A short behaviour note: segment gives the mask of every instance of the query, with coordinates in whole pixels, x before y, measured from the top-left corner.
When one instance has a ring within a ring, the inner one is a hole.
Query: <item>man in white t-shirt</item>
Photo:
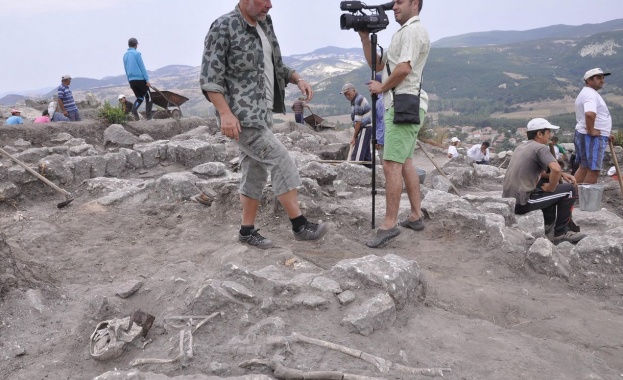
[[[478,164],[488,165],[490,160],[490,154],[489,150],[490,144],[487,140],[481,144],[476,144],[469,148],[467,152],[467,156],[473,159]]]
[[[447,155],[449,159],[454,158],[459,156],[459,154],[457,148],[460,142],[460,140],[456,137],[451,137],[451,142],[448,148],[448,152]]]
[[[594,68],[584,74],[585,85],[576,99],[575,104],[576,122],[574,142],[576,153],[576,162],[581,165],[575,174],[576,182],[592,184],[596,183],[601,170],[605,151],[608,144],[608,139],[614,138],[611,134],[612,120],[606,103],[598,92],[604,85],[605,75],[609,77],[610,73],[605,73],[599,68]]]

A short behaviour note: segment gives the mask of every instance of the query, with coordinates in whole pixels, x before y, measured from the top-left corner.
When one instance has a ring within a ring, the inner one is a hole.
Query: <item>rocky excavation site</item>
[[[221,134],[214,119],[186,118],[131,122],[121,126],[95,121],[0,127],[0,147],[68,193],[59,192],[7,157],[0,158],[0,379],[140,379],[213,380],[326,379],[379,380],[439,378],[454,379],[623,379],[623,197],[616,181],[604,175],[599,179],[605,188],[600,211],[583,211],[576,205],[574,220],[588,236],[576,246],[566,243],[555,246],[545,237],[541,211],[514,216],[514,200],[500,198],[504,160],[494,160],[490,166],[477,165],[464,157],[448,160],[444,149],[422,144],[447,176],[442,175],[419,147],[415,152],[414,163],[426,172],[422,190],[426,229],[420,232],[405,229],[381,250],[364,246],[371,235],[371,169],[345,161],[350,131],[316,131],[287,122],[275,126],[275,131],[297,162],[304,183],[299,190],[301,206],[307,218],[331,222],[331,230],[320,242],[295,242],[286,213],[276,204],[270,186],[266,187],[257,226],[277,247],[262,251],[237,242],[240,208],[238,196],[237,147]],[[384,179],[380,165],[377,170],[376,220],[379,225],[384,214]],[[409,203],[404,195],[400,217],[407,215]],[[623,163],[623,150],[617,146],[618,161]],[[610,167],[610,152],[603,167]]]

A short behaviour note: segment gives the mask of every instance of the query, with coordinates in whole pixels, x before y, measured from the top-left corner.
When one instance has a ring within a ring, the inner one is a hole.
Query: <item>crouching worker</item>
[[[273,191],[286,211],[291,222],[295,240],[318,240],[326,234],[329,227],[327,223],[316,224],[306,219],[299,208],[297,188],[302,183],[295,162],[286,148],[273,133],[273,112],[285,113],[285,87],[287,83],[296,85],[308,102],[314,97],[312,87],[293,70],[284,64],[272,21],[268,13],[272,6],[271,0],[240,0],[235,10],[218,18],[212,25],[206,37],[200,77],[201,89],[214,106],[223,135],[235,140],[240,150],[240,166],[242,174],[239,191],[242,208],[242,220],[239,235],[239,242],[260,248],[269,248],[273,246],[273,242],[259,234],[255,224],[263,192],[270,172]]]
[[[544,118],[537,118],[528,122],[527,133],[528,140],[517,147],[513,154],[503,182],[503,197],[516,199],[515,214],[524,214],[536,210],[542,210],[544,218],[545,232],[548,238],[553,228],[554,234],[551,242],[556,244],[566,241],[574,244],[583,239],[586,235],[571,231],[568,226],[572,216],[572,208],[577,197],[577,190],[575,184],[575,178],[571,175],[562,172],[561,168],[556,159],[550,152],[548,145],[552,131],[560,128],[552,125]],[[565,183],[559,183],[561,177]],[[549,167],[550,173],[546,173]]]

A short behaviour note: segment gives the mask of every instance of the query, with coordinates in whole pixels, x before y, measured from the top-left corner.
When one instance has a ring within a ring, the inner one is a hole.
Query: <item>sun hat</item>
[[[121,94],[118,96],[118,100],[120,100],[126,97],[125,95]]]
[[[17,113],[21,113],[21,111],[17,109],[12,109],[11,112],[11,114]]]
[[[62,76],[62,80],[69,80],[73,78],[68,74]]]
[[[346,92],[350,90],[355,90],[355,89],[354,85],[350,83],[346,83],[342,88],[340,92],[340,94],[344,94]]]
[[[456,137],[452,137],[451,140],[451,142],[460,142],[460,140]]]
[[[593,76],[597,75],[601,75],[608,76],[612,74],[603,72],[603,70],[599,68],[593,68],[595,69],[588,70],[584,75],[583,79],[586,80]]]
[[[555,126],[549,123],[546,119],[542,118],[536,118],[531,120],[530,121],[527,126],[527,131],[535,131],[547,129],[553,130],[557,130],[561,127]]]

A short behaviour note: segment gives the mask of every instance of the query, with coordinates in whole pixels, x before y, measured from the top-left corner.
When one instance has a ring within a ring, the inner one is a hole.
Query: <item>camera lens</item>
[[[342,30],[345,30],[350,29],[353,27],[353,23],[356,17],[350,14],[342,14],[340,18],[340,26]]]

